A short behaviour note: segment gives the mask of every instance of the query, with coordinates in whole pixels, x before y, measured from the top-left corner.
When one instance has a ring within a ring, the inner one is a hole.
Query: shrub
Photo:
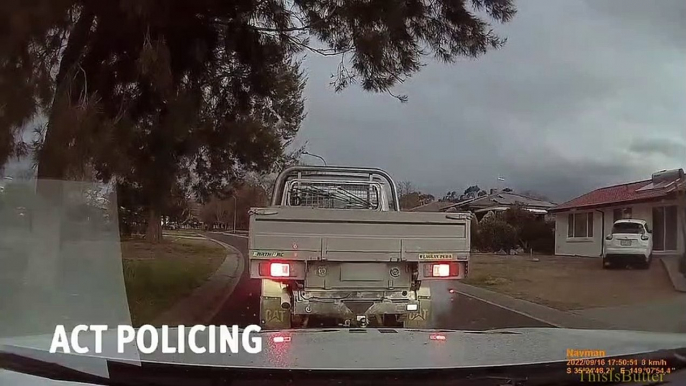
[[[519,206],[515,206],[504,212],[503,217],[505,221],[516,229],[517,237],[517,244],[527,251],[530,250],[537,252],[549,254],[554,252],[554,222],[550,221],[546,221],[541,217]]]
[[[470,242],[472,250],[483,250],[480,242],[479,233],[479,222],[473,214],[471,218],[470,231]]]
[[[480,251],[489,252],[498,251],[502,249],[506,251],[520,247],[527,251],[531,250],[535,252],[549,254],[554,253],[555,238],[554,231],[554,222],[545,220],[541,217],[518,206],[516,206],[506,211],[498,214],[490,214],[484,217],[477,227],[473,227],[471,240],[473,248]]]
[[[517,233],[515,228],[502,219],[489,217],[484,219],[479,225],[476,245],[479,250],[485,251],[496,252],[502,250],[509,251],[517,247]]]
[[[526,222],[521,228],[519,232],[519,240],[523,248],[532,250],[539,253],[550,254],[554,253],[555,240],[554,229],[554,222],[541,219],[534,219],[536,220]]]

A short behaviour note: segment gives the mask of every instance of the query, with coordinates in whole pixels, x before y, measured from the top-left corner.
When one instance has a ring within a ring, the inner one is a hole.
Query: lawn
[[[656,259],[648,270],[619,269],[615,270],[602,270],[600,259],[590,258],[552,256],[537,256],[476,254],[471,257],[469,273],[466,283],[562,310],[575,310],[650,302],[651,300],[664,299],[677,295],[668,278],[662,263]],[[532,261],[536,257],[540,261]]]
[[[202,284],[220,265],[224,260],[225,252],[222,247],[210,241],[199,239],[189,239],[166,236],[164,242],[157,244],[151,244],[137,239],[123,241],[121,245],[123,260],[124,277],[132,322],[136,326],[152,322],[154,318]]]

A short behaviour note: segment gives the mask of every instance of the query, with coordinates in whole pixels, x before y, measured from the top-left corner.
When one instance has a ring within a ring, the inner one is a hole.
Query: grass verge
[[[208,240],[176,238],[167,236],[163,242],[158,244],[153,244],[140,240],[133,239],[122,242],[123,269],[130,312],[134,326],[151,323],[154,318],[204,283],[209,276],[214,273],[224,260],[226,253],[222,247]]]
[[[180,229],[176,230],[163,230],[163,234],[173,236],[194,236],[198,234],[198,233],[202,233],[202,230],[196,229]]]

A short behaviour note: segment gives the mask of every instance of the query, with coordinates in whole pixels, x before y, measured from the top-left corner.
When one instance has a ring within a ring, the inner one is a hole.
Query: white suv
[[[608,268],[615,266],[637,265],[643,269],[648,269],[652,261],[652,252],[653,246],[652,233],[644,220],[632,219],[625,219],[614,222],[612,229],[611,234],[607,235],[604,242],[603,255],[603,268]]]

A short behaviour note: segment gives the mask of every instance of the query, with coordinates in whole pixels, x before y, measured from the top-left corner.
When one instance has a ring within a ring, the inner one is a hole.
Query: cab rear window
[[[644,228],[641,224],[633,223],[615,223],[612,229],[612,233],[638,234],[641,234],[645,232]]]

